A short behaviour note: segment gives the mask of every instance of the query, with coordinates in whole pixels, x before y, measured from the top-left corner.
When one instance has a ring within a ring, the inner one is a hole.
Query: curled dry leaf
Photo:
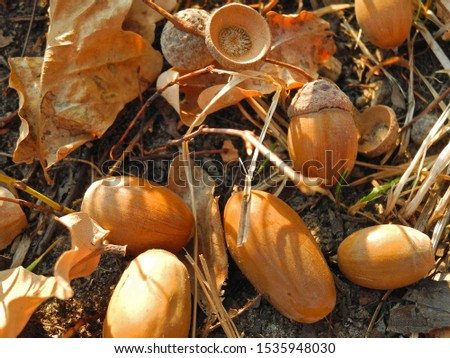
[[[212,74],[203,74],[193,77],[188,78],[167,88],[162,94],[162,95],[175,110],[179,115],[181,120],[184,124],[190,126],[202,109],[197,101],[201,93],[206,89],[215,85],[226,84],[227,76],[214,73]],[[179,77],[187,73],[188,72],[180,72],[174,69],[170,69],[160,74],[157,80],[157,88],[160,89],[169,83],[178,80]],[[183,99],[179,99],[182,95]]]
[[[31,316],[38,306],[49,298],[54,297],[61,299],[67,299],[73,296],[72,290],[67,290],[60,286],[54,277],[46,277],[41,275],[37,275],[20,266],[16,268],[0,271],[0,337],[9,338],[16,337],[23,329]]]
[[[142,36],[150,44],[154,42],[156,23],[157,22],[163,19],[162,15],[152,9],[141,0],[133,0],[132,5],[126,17],[122,29],[134,32]],[[167,11],[172,11],[177,4],[178,0],[155,0],[154,2]]]
[[[272,93],[276,88],[271,81],[270,77],[261,76],[261,73],[250,73],[244,71],[240,74],[233,76],[223,74],[213,73],[204,74],[189,78],[171,86],[161,94],[177,112],[185,125],[190,126],[200,113],[204,112],[204,116],[238,103],[243,99],[262,95]],[[162,73],[157,80],[157,88],[160,89],[167,84],[178,79],[182,75],[187,72],[179,72],[175,69],[171,69]],[[226,86],[230,86],[225,89],[226,93],[218,98],[213,98]],[[229,85],[233,81],[239,84],[233,85]],[[261,78],[254,77],[255,74],[259,75]],[[180,95],[184,96],[181,101]],[[243,77],[239,81],[239,76]]]
[[[215,280],[217,292],[221,292],[222,287],[227,277],[228,271],[228,259],[226,251],[224,235],[218,203],[214,193],[215,183],[199,165],[191,165],[191,169],[193,178],[193,182],[195,209],[197,217],[196,224],[198,243],[198,256],[203,255],[209,268],[211,277]],[[192,206],[192,200],[186,174],[186,169],[188,169],[188,163],[182,160],[181,156],[174,159],[169,170],[168,185],[169,188],[183,198],[188,205]],[[211,313],[208,303],[204,296],[202,291],[199,292],[200,307],[207,313]],[[191,281],[191,285],[195,285],[192,265],[182,257],[190,273]],[[190,255],[194,258],[194,239],[190,243],[186,248]]]
[[[25,215],[22,209],[18,204],[12,203],[8,201],[0,200],[0,250],[5,248],[13,241],[15,237],[21,233],[28,223]],[[0,198],[2,197],[11,199],[15,198],[13,193],[4,187],[0,186]]]
[[[63,216],[57,220],[64,224],[70,232],[72,245],[71,249],[63,253],[55,264],[54,274],[57,281],[66,291],[71,291],[70,281],[76,278],[88,276],[94,272],[98,265],[104,246],[103,241],[110,232],[102,228],[84,212],[76,212]]]
[[[231,140],[225,140],[223,143],[222,148],[224,152],[219,154],[224,162],[229,162],[238,160],[239,156],[239,152],[238,150],[233,144]]]
[[[5,36],[3,33],[3,30],[0,29],[0,48],[2,48],[6,47],[11,44],[14,40],[14,37],[10,35],[9,36]]]
[[[50,26],[44,59],[10,58],[11,71],[10,86],[18,91],[21,98],[19,115],[22,121],[19,138],[14,155],[14,162],[29,162],[39,159],[44,168],[52,165],[86,142],[102,136],[124,105],[136,97],[147,85],[155,80],[162,68],[162,56],[141,36],[133,32],[123,30],[122,26],[132,4],[132,0],[119,1],[112,6],[109,2],[84,0],[75,2],[52,0],[50,4]]]
[[[311,12],[306,11],[302,11],[297,15],[285,15],[270,11],[267,15],[267,20],[271,29],[272,39],[272,46],[267,58],[283,62],[293,66],[297,67],[306,72],[314,78],[317,78],[318,74],[319,65],[328,61],[336,51],[336,47],[330,27],[329,23]],[[259,70],[283,81],[288,89],[301,87],[303,83],[310,81],[302,73],[290,68],[268,63],[264,63]]]

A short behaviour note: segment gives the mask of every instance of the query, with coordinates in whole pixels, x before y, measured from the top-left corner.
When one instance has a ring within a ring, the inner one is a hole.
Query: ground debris
[[[450,282],[446,281],[434,281],[430,279],[426,279],[415,285],[409,289],[403,298],[412,303],[407,305],[396,307],[391,310],[388,325],[388,330],[394,332],[407,335],[414,333],[427,333],[435,329],[450,326]]]

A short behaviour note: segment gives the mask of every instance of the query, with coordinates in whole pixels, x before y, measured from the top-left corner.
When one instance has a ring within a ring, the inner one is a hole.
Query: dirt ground
[[[287,187],[279,196],[299,213],[319,243],[335,278],[337,290],[337,305],[329,316],[315,324],[300,324],[283,317],[263,298],[259,299],[234,320],[239,332],[246,337],[405,337],[418,333],[423,337],[431,330],[430,326],[418,331],[409,320],[392,319],[418,301],[411,298],[412,293],[433,282],[426,280],[407,288],[395,290],[383,299],[386,292],[362,288],[346,280],[338,270],[335,258],[338,245],[344,238],[358,229],[374,224],[368,217],[350,215],[344,207],[336,205],[325,197],[302,195],[297,189]],[[38,164],[14,163],[11,158],[19,133],[20,120],[14,113],[18,108],[18,97],[15,91],[8,88],[8,58],[22,56],[34,1],[5,1],[0,3],[0,37],[11,37],[11,43],[0,48],[0,169],[16,179],[23,179],[29,185],[46,195],[75,209],[79,208],[80,200],[92,177],[91,168],[77,161],[62,161],[49,172],[56,182],[53,186],[48,186]],[[50,299],[38,308],[19,337],[101,337],[103,320],[112,291],[129,260],[110,254],[104,254],[97,270],[89,277],[77,279],[72,282],[76,296],[66,301]],[[358,61],[361,51],[353,46],[348,34],[344,31],[338,14],[325,15],[336,35],[337,52],[335,56],[343,63],[342,73],[336,82],[348,95],[358,109],[378,103],[389,105],[395,109],[401,121],[407,111],[392,103],[390,85],[383,75],[371,77],[369,84],[377,84],[377,91],[369,91],[369,86],[358,86],[362,70]],[[67,230],[53,220],[52,215],[25,208],[29,223],[28,229],[15,240],[30,240],[30,246],[23,262],[24,267],[29,264],[58,237],[63,239],[37,267],[35,273],[49,276],[53,275],[53,267],[60,254],[71,246]],[[221,210],[229,196],[232,184],[241,179],[232,177],[232,166],[222,166],[221,150],[224,140],[231,139],[243,159],[247,157],[241,140],[221,135],[196,137],[190,148],[198,152],[196,159],[211,173],[224,179],[216,189]],[[142,159],[141,148],[147,150],[158,147],[182,135],[187,127],[177,127],[178,117],[164,99],[158,99],[145,114],[128,138],[132,137],[144,123],[151,120],[152,124],[133,153],[133,158]],[[116,143],[140,107],[139,99],[126,105],[113,125],[102,138],[75,151],[69,157],[92,161],[101,168],[112,145]],[[239,309],[257,297],[257,293],[230,258],[229,273],[223,296],[226,309]],[[424,76],[429,76],[438,93],[448,86],[448,74],[434,72],[441,66],[425,42],[419,37],[414,46],[416,64]],[[45,34],[48,27],[47,8],[37,6],[36,15],[24,53],[25,56],[42,56],[45,49]],[[235,106],[208,116],[207,126],[254,129]],[[154,164],[146,174],[148,178],[165,185],[168,171],[168,160],[176,154],[177,148],[173,147],[153,159]],[[344,205],[351,206],[372,189],[370,183],[358,186],[342,188],[341,199]],[[433,99],[420,81],[416,79],[417,113],[423,110]],[[395,64],[389,70],[403,88],[407,88],[408,70]],[[9,267],[14,254],[14,245],[0,252],[0,269]],[[294,13],[298,2],[281,1],[274,10],[284,13]],[[370,203],[365,210],[378,218],[380,208],[385,204],[384,197]],[[350,182],[370,173],[370,169],[357,165],[349,178]],[[397,52],[381,51],[383,58],[396,55],[407,59],[407,45],[401,45]],[[398,164],[409,159],[418,148],[412,142],[408,148],[408,156],[393,159],[387,164]],[[312,10],[334,1],[304,1],[304,10]],[[450,56],[450,43],[438,40],[445,53]],[[345,15],[352,25],[357,26],[351,10],[345,10]],[[207,337],[224,337],[222,329],[216,328]],[[201,313],[198,318],[198,329],[201,334],[204,323]],[[156,34],[155,48],[159,48],[158,37],[162,26],[160,22]],[[134,170],[126,161],[122,169],[125,173]],[[22,192],[19,196],[27,201],[36,200]],[[144,99],[150,96],[154,89],[150,89],[143,94]],[[212,2],[199,2],[208,9]],[[288,153],[279,153],[286,160]],[[375,53],[375,48],[369,44],[369,49]],[[378,163],[379,158],[375,158],[372,163]]]

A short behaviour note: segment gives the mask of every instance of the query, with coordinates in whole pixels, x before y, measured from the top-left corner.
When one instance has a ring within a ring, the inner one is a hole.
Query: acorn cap
[[[346,111],[353,111],[353,105],[349,98],[337,85],[332,82],[327,80],[319,79],[305,84],[295,95],[288,109],[288,117],[291,118],[301,115],[317,112],[326,109],[340,109]]]
[[[270,49],[271,43],[271,34],[269,26],[266,20],[257,11],[246,5],[236,3],[232,3],[221,7],[212,14],[206,26],[205,33],[206,46],[217,61],[226,68],[233,69],[243,69],[250,68],[261,61]]]
[[[385,153],[394,145],[399,130],[399,126],[397,120],[395,112],[390,107],[383,105],[375,105],[356,115],[355,118],[355,124],[358,130],[359,134],[358,152],[368,157],[375,157]]]

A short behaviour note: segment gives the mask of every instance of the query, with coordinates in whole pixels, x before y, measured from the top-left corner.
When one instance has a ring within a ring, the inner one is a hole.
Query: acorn
[[[390,107],[383,105],[375,105],[370,107],[362,112],[355,115],[355,123],[357,127],[359,136],[358,145],[358,153],[359,153],[367,157],[376,157],[389,151],[394,145],[399,132],[399,126],[395,112]]]
[[[434,253],[430,238],[420,231],[410,227],[392,224],[383,224],[369,227],[356,231],[345,239],[338,247],[337,259],[339,268],[346,278],[355,283],[364,287],[383,290],[400,288],[416,282],[425,277],[434,265]]]
[[[85,212],[103,228],[111,231],[107,238],[110,243],[118,245],[127,245],[127,254],[135,256],[149,249],[155,248],[164,249],[175,253],[181,250],[190,240],[194,226],[194,220],[191,210],[179,196],[167,188],[141,178],[123,176],[119,177],[107,177],[92,183],[84,195],[81,210]]]
[[[103,337],[108,338],[187,338],[189,333],[191,313],[191,298],[189,276],[185,265],[173,254],[164,250],[155,249],[146,251],[133,259],[122,275],[114,290],[108,306],[103,328]]]
[[[288,131],[288,149],[294,168],[306,176],[321,178],[325,186],[334,186],[345,173],[349,174],[355,164],[358,147],[358,133],[353,117],[354,107],[347,95],[340,90],[338,86],[331,81],[320,79],[305,84],[295,95],[288,109],[288,116],[290,120]]]
[[[407,38],[410,32],[413,16],[413,9],[411,0],[355,0],[355,12],[357,21],[363,33],[372,44],[384,49],[394,48],[402,44]]]
[[[269,25],[263,16],[249,6],[237,3],[230,3],[219,8],[211,15],[205,29],[205,39],[206,45],[212,55],[224,68],[238,70],[253,68],[257,66],[264,58],[269,51],[271,46],[271,33]]]
[[[318,244],[298,214],[286,203],[272,194],[263,191],[253,190],[251,196],[249,218],[249,227],[247,241],[240,246],[237,245],[240,215],[243,192],[234,193],[226,203],[224,214],[224,227],[227,246],[232,257],[240,269],[257,291],[261,293],[275,309],[285,316],[298,322],[311,323],[321,320],[333,310],[336,300],[336,292],[333,277]]]
[[[177,69],[191,71],[204,67],[212,63],[214,60],[205,43],[205,38],[177,29],[169,20],[164,26],[161,35],[161,50],[167,62]],[[190,23],[200,31],[204,32],[206,23],[211,15],[206,11],[201,9],[187,8],[174,14],[174,16]]]

